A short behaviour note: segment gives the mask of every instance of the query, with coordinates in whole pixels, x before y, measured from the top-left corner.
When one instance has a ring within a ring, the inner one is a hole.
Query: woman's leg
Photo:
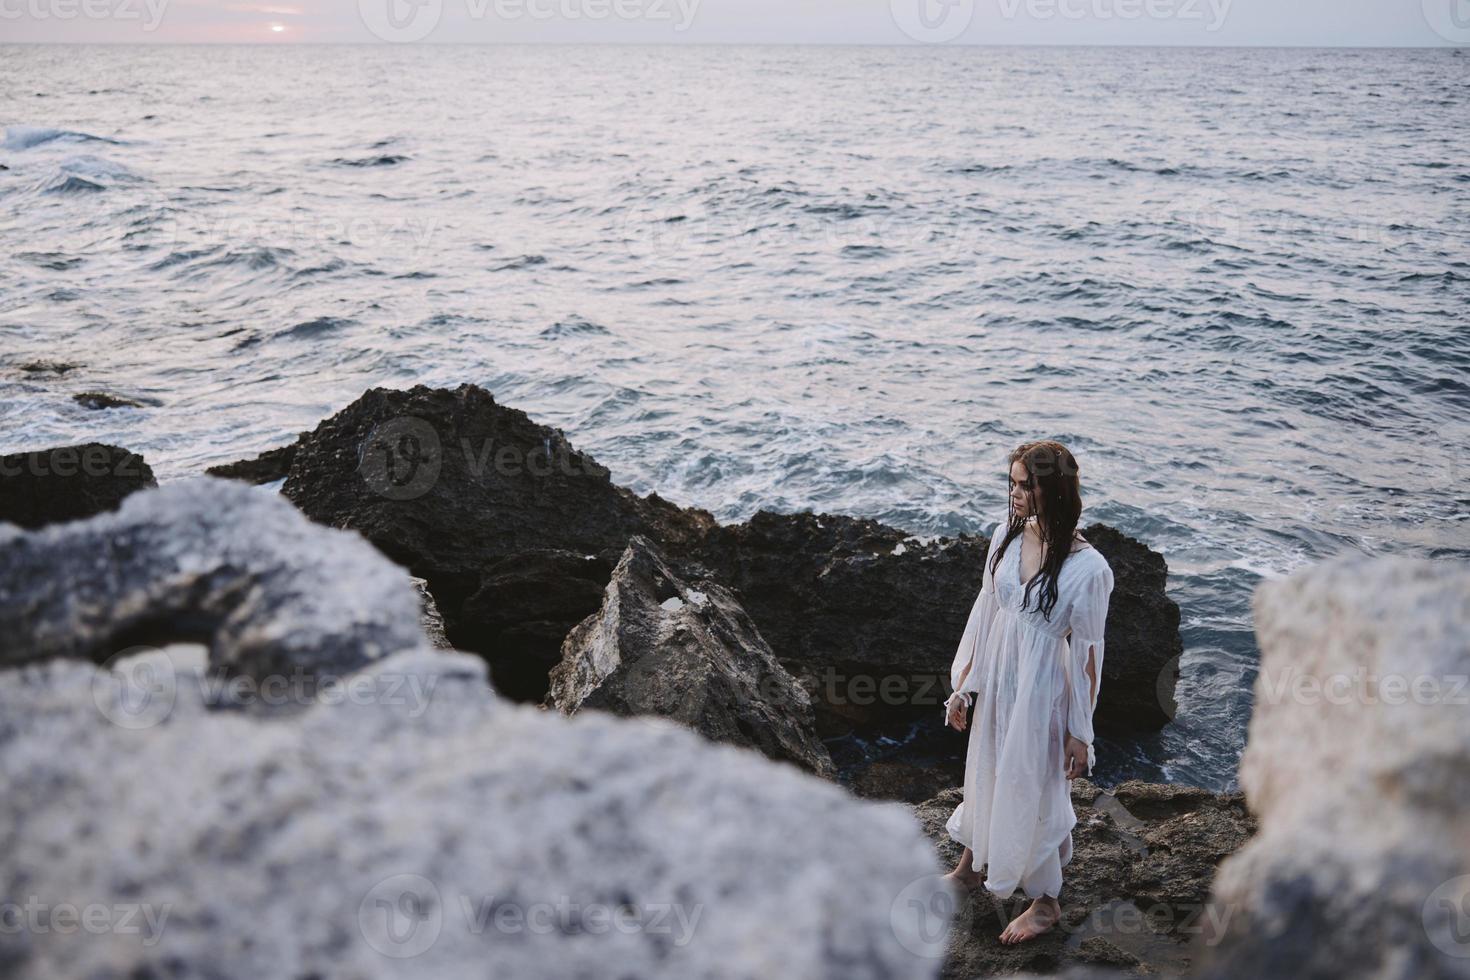
[[[975,888],[983,882],[983,875],[973,867],[974,854],[971,848],[965,847],[959,862],[954,870],[944,876],[969,888]]]

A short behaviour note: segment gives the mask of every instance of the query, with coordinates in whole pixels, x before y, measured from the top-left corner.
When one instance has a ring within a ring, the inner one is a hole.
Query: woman
[[[966,846],[958,866],[947,876],[970,890],[982,884],[998,898],[1007,899],[1019,885],[1033,902],[1000,933],[1002,943],[1020,943],[1050,929],[1060,919],[1061,870],[1072,857],[1071,829],[1076,823],[1067,781],[1094,767],[1092,715],[1100,688],[1106,617],[1114,577],[1106,559],[1076,532],[1081,506],[1076,461],[1062,444],[1050,440],[1025,443],[1009,455],[1009,513],[992,534],[980,592],[972,608],[951,669],[953,693],[945,705],[946,721],[963,732],[972,695],[975,699],[974,723],[969,737],[963,800],[945,825],[950,837]]]

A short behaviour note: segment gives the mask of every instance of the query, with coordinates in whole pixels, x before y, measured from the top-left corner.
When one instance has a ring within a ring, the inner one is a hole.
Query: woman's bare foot
[[[973,891],[984,883],[984,875],[973,867],[973,859],[974,855],[972,849],[966,847],[955,869],[943,877],[954,882],[969,891]]]
[[[999,937],[1002,943],[1013,944],[1032,939],[1053,927],[1060,918],[1061,909],[1057,898],[1044,896],[1033,901],[1026,911],[1011,921]]]
[[[969,891],[973,891],[981,886],[984,880],[984,874],[971,870],[956,869],[942,876],[946,879],[954,882]]]

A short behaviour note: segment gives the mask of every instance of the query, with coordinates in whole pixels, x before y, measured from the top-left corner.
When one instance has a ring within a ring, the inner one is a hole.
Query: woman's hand
[[[1072,736],[1068,735],[1065,742],[1066,756],[1066,778],[1071,779],[1084,775],[1087,770],[1088,747],[1086,742]]]
[[[957,731],[964,731],[967,724],[968,705],[967,700],[964,696],[956,694],[949,700],[947,710],[947,723]]]

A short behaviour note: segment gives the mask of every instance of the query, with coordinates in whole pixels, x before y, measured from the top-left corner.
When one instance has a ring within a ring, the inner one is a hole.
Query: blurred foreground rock
[[[1211,980],[1248,976],[1285,977],[1470,978],[1470,631],[1470,569],[1461,563],[1389,558],[1346,558],[1322,564],[1258,587],[1253,608],[1262,661],[1240,780],[1262,829],[1258,837],[1222,865],[1212,901],[1229,913],[1203,967]]]
[[[29,532],[0,526],[0,667],[60,656],[104,662],[131,647],[179,642],[206,642],[215,665],[258,678],[310,670],[345,672],[390,652],[423,644],[416,596],[407,576],[355,534],[314,525],[284,499],[232,481],[200,476],[127,497],[116,512]]]
[[[285,717],[205,710],[194,668],[176,648],[154,655],[151,676],[169,672],[176,692],[171,711],[148,729],[125,730],[100,710],[113,679],[88,663],[58,661],[0,673],[1,878],[38,927],[0,930],[0,973],[12,978],[186,976],[234,977],[621,976],[683,980],[689,976],[932,978],[939,962],[923,954],[920,914],[939,887],[933,852],[902,805],[856,802],[838,787],[741,749],[713,744],[669,721],[630,721],[594,711],[570,719],[496,698],[476,657],[423,650],[397,654],[356,673],[346,695]],[[107,920],[101,931],[50,928],[56,910],[68,906]]]
[[[743,748],[715,744],[671,721],[586,711],[570,718],[495,696],[480,658],[428,648],[410,578],[355,535],[312,526],[284,500],[238,484],[203,477],[132,496],[118,513],[31,533],[0,531],[0,625],[25,643],[0,676],[0,875],[5,885],[0,974],[8,978],[198,976],[220,977],[637,976],[933,977],[945,922],[931,913],[943,890],[933,852],[910,812],[899,804],[856,801],[839,787]],[[296,698],[291,711],[242,712],[240,694],[214,669],[359,667],[311,690],[269,688],[257,669],[254,702]],[[158,646],[128,657],[101,656],[125,636],[149,634]]]

